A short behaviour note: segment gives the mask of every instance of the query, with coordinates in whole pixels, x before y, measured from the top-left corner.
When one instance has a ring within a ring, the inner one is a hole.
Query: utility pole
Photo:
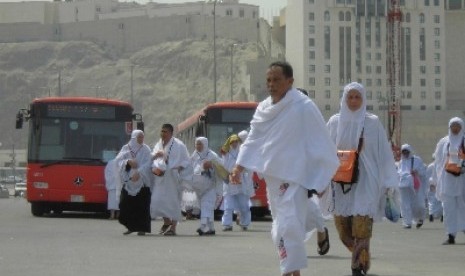
[[[130,82],[130,93],[131,91],[130,99],[131,105],[134,105],[133,92],[133,77],[134,65],[131,65],[131,69],[130,73],[131,71],[130,77],[131,75]]]
[[[214,76],[213,77],[214,80],[213,83],[214,103],[218,102],[217,101],[217,82],[216,57],[216,8],[217,0],[215,0],[213,3],[213,60],[213,67],[214,67],[213,71]]]

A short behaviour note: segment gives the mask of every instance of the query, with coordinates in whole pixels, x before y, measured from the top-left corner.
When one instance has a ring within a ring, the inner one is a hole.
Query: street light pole
[[[215,104],[217,101],[217,81],[216,62],[216,8],[217,0],[215,0],[213,3],[213,60],[213,72],[214,76],[213,77],[214,81],[213,85],[214,101]]]
[[[233,82],[234,74],[233,69],[233,65],[234,47],[238,44],[231,44],[231,50],[230,48],[231,53],[230,67],[230,100],[232,103],[233,99]]]

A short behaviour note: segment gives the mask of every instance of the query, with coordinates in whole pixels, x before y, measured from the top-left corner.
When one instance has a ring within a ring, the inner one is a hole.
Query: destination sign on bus
[[[77,118],[100,119],[115,119],[115,107],[113,106],[94,105],[88,104],[78,104],[80,105],[72,104],[47,104],[47,117],[72,118]]]

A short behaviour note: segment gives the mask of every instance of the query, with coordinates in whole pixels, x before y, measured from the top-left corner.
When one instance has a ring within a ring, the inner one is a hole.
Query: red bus
[[[195,138],[201,136],[207,137],[209,141],[209,147],[213,150],[218,153],[225,140],[232,134],[236,134],[243,130],[249,129],[251,120],[258,104],[255,102],[220,102],[208,105],[193,115],[177,125],[177,137],[185,143],[190,153],[194,151]],[[266,195],[266,185],[264,181],[259,181],[258,177],[254,173],[254,185],[256,195],[251,198],[251,207],[252,215],[256,217],[261,217],[269,214],[268,205]]]
[[[21,109],[16,116],[16,129],[22,128],[24,120],[29,121],[27,163],[27,199],[31,204],[31,211],[34,216],[40,216],[51,212],[59,214],[63,211],[106,211],[107,195],[104,177],[104,169],[107,162],[115,157],[122,145],[128,141],[133,128],[133,121],[137,121],[137,127],[143,129],[142,115],[133,113],[133,108],[129,103],[116,100],[82,97],[52,97],[33,100],[28,109]]]

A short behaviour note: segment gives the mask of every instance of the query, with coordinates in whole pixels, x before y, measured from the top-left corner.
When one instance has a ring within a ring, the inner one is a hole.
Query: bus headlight
[[[48,189],[48,183],[46,182],[33,182],[33,187],[39,189]]]

